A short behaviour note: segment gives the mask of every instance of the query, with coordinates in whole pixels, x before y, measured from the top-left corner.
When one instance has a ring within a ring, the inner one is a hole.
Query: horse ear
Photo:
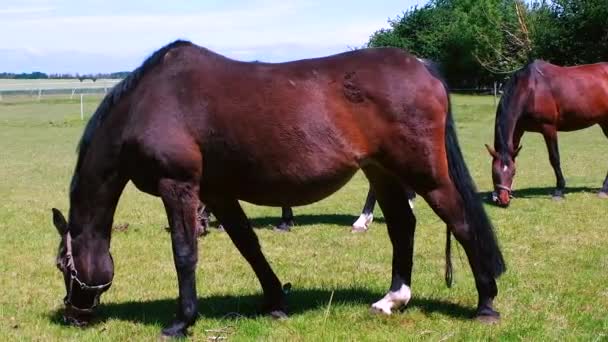
[[[68,227],[67,222],[65,218],[61,212],[57,209],[56,208],[52,208],[53,216],[53,222],[56,228],[61,236],[66,235],[68,231]]]
[[[498,158],[498,155],[496,151],[491,147],[487,144],[484,144],[490,155],[494,158]]]
[[[513,158],[517,157],[523,146],[524,145],[520,145],[515,151],[513,155]]]

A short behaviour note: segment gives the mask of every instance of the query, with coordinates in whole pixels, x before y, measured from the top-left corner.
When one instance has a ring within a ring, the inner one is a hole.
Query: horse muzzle
[[[500,185],[496,185],[495,190],[492,194],[492,201],[499,206],[505,208],[509,206],[511,198],[513,198],[512,191],[511,189],[505,186]]]

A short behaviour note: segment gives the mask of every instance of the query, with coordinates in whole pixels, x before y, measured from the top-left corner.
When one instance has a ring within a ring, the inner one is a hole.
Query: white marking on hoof
[[[414,209],[414,203],[415,203],[413,199],[408,199],[408,202],[411,209]]]
[[[392,314],[392,309],[397,309],[403,306],[407,305],[411,297],[411,289],[406,285],[402,285],[398,291],[391,291],[386,294],[383,298],[372,305],[372,309],[376,312],[381,313],[388,315]]]
[[[362,213],[358,219],[353,224],[353,229],[359,231],[364,231],[368,229],[369,225],[373,220],[373,213],[371,213],[367,215]]]

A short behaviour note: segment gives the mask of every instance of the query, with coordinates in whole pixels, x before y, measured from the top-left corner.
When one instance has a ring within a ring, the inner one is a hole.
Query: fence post
[[[80,112],[81,120],[84,120],[84,116],[83,99],[83,95],[81,92],[80,97]]]

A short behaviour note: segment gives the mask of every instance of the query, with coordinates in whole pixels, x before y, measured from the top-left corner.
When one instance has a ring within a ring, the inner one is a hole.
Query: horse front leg
[[[542,133],[548,150],[550,162],[555,174],[556,178],[556,188],[553,193],[552,196],[554,200],[559,200],[563,199],[564,195],[564,191],[566,183],[561,170],[557,134],[557,129],[553,126],[543,126]]]
[[[159,182],[160,194],[165,207],[171,231],[172,249],[177,274],[179,291],[178,308],[175,320],[161,332],[164,336],[181,337],[186,335],[188,327],[194,324],[198,314],[195,272],[198,257],[197,238],[198,232],[197,211],[199,207],[198,190],[198,184],[177,181],[172,179],[164,179]]]
[[[281,283],[262,252],[258,239],[250,223],[237,200],[218,200],[209,203],[213,212],[218,220],[223,223],[225,230],[234,244],[242,255],[251,266],[259,281],[263,290],[265,299],[263,310],[275,318],[283,318],[287,317],[287,307]]]

